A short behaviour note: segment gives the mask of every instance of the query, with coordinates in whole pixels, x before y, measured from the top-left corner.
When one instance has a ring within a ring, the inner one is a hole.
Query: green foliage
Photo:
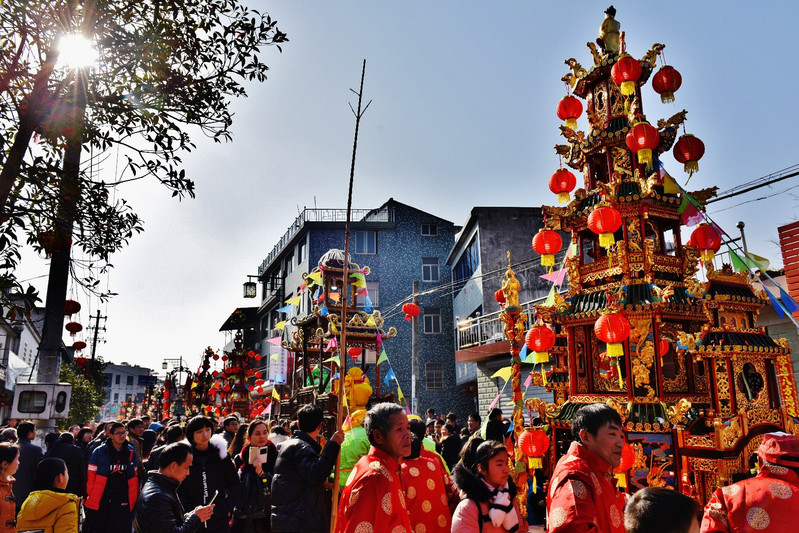
[[[101,405],[104,395],[102,388],[98,388],[91,380],[83,376],[81,371],[74,365],[61,364],[59,382],[72,384],[72,390],[69,409],[68,418],[56,421],[59,429],[66,429],[75,424],[79,425],[88,420],[94,420],[99,414]]]
[[[19,259],[19,247],[24,241],[40,250],[45,248],[40,235],[50,233],[60,245],[70,242],[88,257],[85,266],[101,273],[110,265],[109,256],[127,244],[134,234],[143,231],[141,221],[118,191],[124,183],[152,177],[179,198],[194,197],[195,184],[182,167],[182,155],[194,149],[196,135],[212,138],[216,142],[231,139],[232,112],[228,109],[233,98],[246,96],[244,83],[265,81],[268,67],[258,56],[266,45],[278,47],[288,39],[270,16],[244,6],[241,0],[97,0],[89,3],[70,0],[5,0],[0,3],[0,289],[27,294],[13,275]],[[73,69],[58,64],[57,36],[72,33],[89,34],[101,60],[91,69]],[[77,140],[83,144],[80,178],[77,189],[64,190],[62,165],[66,143]],[[95,277],[75,280],[102,297]],[[85,116],[79,111],[85,100]]]

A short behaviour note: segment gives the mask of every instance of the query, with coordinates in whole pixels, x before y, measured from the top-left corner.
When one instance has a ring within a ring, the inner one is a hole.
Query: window
[[[110,387],[112,383],[113,375],[114,374],[107,373],[105,374],[104,375],[104,386],[106,387]]]
[[[355,231],[355,254],[377,254],[377,236],[375,231]]]
[[[443,363],[425,363],[425,386],[426,390],[444,390],[443,367]]]
[[[438,236],[438,231],[437,224],[421,224],[421,236]]]
[[[297,259],[296,264],[299,265],[304,261],[305,257],[306,242],[304,240],[299,243],[297,250]]]
[[[465,249],[463,253],[456,263],[453,269],[453,280],[456,294],[463,288],[466,283],[480,266],[480,260],[478,242],[477,238],[473,236],[473,239]]]
[[[441,334],[441,317],[439,308],[424,308],[424,334]]]
[[[293,253],[289,255],[288,255],[285,260],[285,274],[287,275],[293,271],[294,265],[294,255]]]
[[[422,258],[422,282],[435,282],[439,281],[439,262],[438,258]]]
[[[118,385],[120,384],[121,377],[120,375],[116,375],[115,378],[115,384]]]
[[[114,393],[113,403],[117,403],[119,398],[119,393]]]
[[[366,281],[366,289],[368,293],[369,298],[373,307],[379,307],[379,281]],[[359,309],[365,308],[365,297],[362,293],[358,295],[357,305]]]
[[[133,385],[134,376],[130,375],[131,376],[127,376],[126,381],[126,385],[131,386]]]

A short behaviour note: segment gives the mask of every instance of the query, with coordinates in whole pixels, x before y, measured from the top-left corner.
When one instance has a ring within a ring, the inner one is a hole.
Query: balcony
[[[298,216],[263,261],[258,270],[258,276],[262,275],[299,231],[309,222],[346,222],[347,209],[315,209],[305,208]],[[351,209],[351,220],[369,222],[394,222],[394,210],[390,208],[384,209]]]

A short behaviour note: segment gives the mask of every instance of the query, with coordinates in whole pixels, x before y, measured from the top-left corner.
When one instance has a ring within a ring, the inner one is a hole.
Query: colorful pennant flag
[[[324,351],[328,352],[338,347],[338,344],[337,337],[332,337]]]
[[[336,292],[332,292],[328,294],[328,297],[335,302],[339,302],[340,300],[340,293]]]
[[[288,321],[282,320],[284,321],[281,321],[276,324],[275,325],[275,329],[283,330],[284,329],[287,322]]]
[[[502,394],[502,392],[501,392],[497,394],[497,395],[491,403],[488,408],[488,412],[489,411],[495,407],[499,400]]]
[[[528,388],[530,385],[532,381],[533,377],[533,373],[531,372],[530,372],[527,377],[524,383],[525,388]]]
[[[326,306],[327,305],[322,305],[319,311],[320,312],[320,316],[325,316],[329,314],[329,312]]]
[[[338,364],[340,367],[340,359],[338,355],[336,355],[323,360],[323,363],[330,362],[335,362],[337,366]]]
[[[293,310],[293,306],[289,304],[281,308],[277,309],[277,312],[285,313],[289,313]]]
[[[780,292],[780,298],[783,304],[788,311],[793,314],[799,311],[799,306],[795,300],[780,287],[778,287]]]
[[[364,311],[367,313],[371,313],[373,309],[373,306],[372,302],[367,293],[365,296],[364,303]]]
[[[274,345],[279,346],[281,345],[281,337],[279,336],[275,337],[274,337],[267,340],[267,342]]]
[[[757,255],[750,252],[744,252],[744,262],[752,269],[764,271],[768,269],[770,265],[770,261],[763,257]]]
[[[770,301],[773,307],[779,318],[784,318],[785,314],[783,307],[778,301],[776,297],[764,286],[764,289],[767,294]]]
[[[562,285],[565,278],[566,272],[566,268],[562,268],[558,270],[551,273],[541,275],[540,278],[549,281],[555,285],[558,286]]]
[[[401,402],[404,397],[404,396],[400,387],[398,385],[398,401]]]
[[[297,296],[291,298],[285,301],[288,304],[294,306],[299,306],[301,300],[301,296],[297,295]]]
[[[388,387],[390,384],[390,380],[392,379],[396,379],[393,369],[389,369],[384,378],[384,382]]]
[[[273,388],[272,391],[272,398],[273,398],[279,401],[280,400],[280,396],[276,389]]]
[[[373,317],[371,315],[367,320],[365,324],[366,326],[375,327],[376,325],[376,323]]]
[[[279,357],[279,353],[277,352],[270,354],[270,359],[273,361],[278,361]]]
[[[551,288],[547,298],[543,304],[541,305],[546,306],[551,306],[555,305],[555,298],[556,290],[555,292],[555,288],[554,284]]]
[[[491,377],[492,379],[497,377],[501,378],[507,382],[509,380],[512,373],[512,366],[508,366],[500,369],[495,372]]]
[[[385,350],[383,349],[381,352],[380,356],[377,361],[377,364],[379,364],[383,362],[387,362],[388,360],[387,354]]]
[[[744,272],[750,270],[745,263],[732,249],[728,247],[728,251],[733,269],[737,272]]]

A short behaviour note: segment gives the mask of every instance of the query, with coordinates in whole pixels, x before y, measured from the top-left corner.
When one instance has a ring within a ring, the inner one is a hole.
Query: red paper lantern
[[[588,226],[591,231],[599,235],[599,244],[604,248],[608,248],[615,243],[614,233],[619,229],[622,223],[622,219],[619,211],[612,207],[607,205],[600,205],[592,211],[588,218]]]
[[[699,170],[698,162],[705,153],[705,147],[703,142],[698,138],[690,134],[683,134],[675,144],[673,154],[676,160],[684,164],[684,170],[690,175]]]
[[[494,294],[494,298],[498,303],[503,304],[507,301],[506,300],[504,293],[502,289],[498,289]]]
[[[87,358],[83,357],[78,357],[76,358],[75,359],[75,363],[80,367],[82,367],[87,364],[88,360]]]
[[[618,467],[613,468],[615,473],[624,473],[628,471],[633,466],[635,459],[635,453],[634,448],[630,444],[625,442],[623,446],[621,462]]]
[[[548,352],[554,346],[556,339],[555,332],[548,327],[540,324],[530,328],[525,337],[525,343],[528,349],[535,353],[535,363],[540,363],[547,362],[549,358]]]
[[[81,304],[75,300],[69,299],[65,301],[65,315],[70,316],[73,314],[78,313],[81,309]]]
[[[409,321],[413,318],[417,317],[420,313],[420,309],[419,306],[413,303],[407,303],[402,306],[402,310],[405,314],[405,320]]]
[[[541,229],[534,237],[532,241],[532,249],[541,256],[541,265],[550,267],[555,265],[555,254],[562,248],[562,240],[560,236],[556,231],[549,229]]]
[[[582,115],[583,107],[579,99],[571,95],[567,95],[560,100],[557,107],[557,115],[561,120],[565,121],[565,126],[573,130],[577,130],[577,119]]]
[[[527,455],[531,468],[542,468],[541,458],[546,452],[549,446],[549,438],[543,430],[537,429],[525,428],[519,438],[519,447],[523,454]]]
[[[652,150],[656,148],[660,142],[660,136],[657,130],[646,121],[642,121],[634,124],[627,134],[625,139],[628,147],[631,151],[637,155],[639,164],[645,164],[647,169],[651,169],[652,165]]]
[[[359,357],[362,353],[362,349],[359,347],[350,347],[347,351],[348,355],[352,357]]]
[[[669,351],[671,345],[670,344],[668,340],[662,339],[661,339],[658,344],[658,352],[661,358]]]
[[[670,103],[674,101],[674,93],[680,88],[682,80],[680,73],[672,67],[667,65],[660,68],[657,73],[653,76],[652,84],[653,88],[661,97],[662,103]]]
[[[219,360],[219,356],[218,354],[214,354],[212,357],[215,361]]]
[[[258,353],[259,354],[256,354],[254,358],[255,358],[256,361],[260,361],[262,357],[262,355]]]
[[[702,261],[708,262],[713,260],[715,253],[719,251],[721,244],[721,238],[714,228],[706,222],[698,225],[696,229],[692,232],[691,239],[695,246],[700,249]]]
[[[576,183],[576,179],[573,173],[572,173],[566,169],[560,168],[554,172],[549,181],[549,188],[553,193],[558,195],[558,200],[560,204],[568,203],[570,198],[569,193],[574,190]]]
[[[626,96],[633,95],[642,72],[641,66],[638,60],[627,54],[622,54],[618,59],[611,69],[611,76],[613,80],[620,88],[621,93]]]
[[[228,357],[226,355],[222,355],[221,358],[221,359],[223,362],[228,360]]]
[[[72,346],[76,351],[80,351],[86,348],[87,344],[83,341],[75,341]]]
[[[612,313],[601,315],[594,325],[594,332],[597,338],[607,343],[607,355],[618,358],[624,356],[624,348],[623,343],[629,336],[631,328],[628,319],[619,312]]]
[[[65,329],[69,332],[72,337],[74,337],[76,333],[82,331],[83,327],[80,323],[76,322],[70,322],[65,325]]]

